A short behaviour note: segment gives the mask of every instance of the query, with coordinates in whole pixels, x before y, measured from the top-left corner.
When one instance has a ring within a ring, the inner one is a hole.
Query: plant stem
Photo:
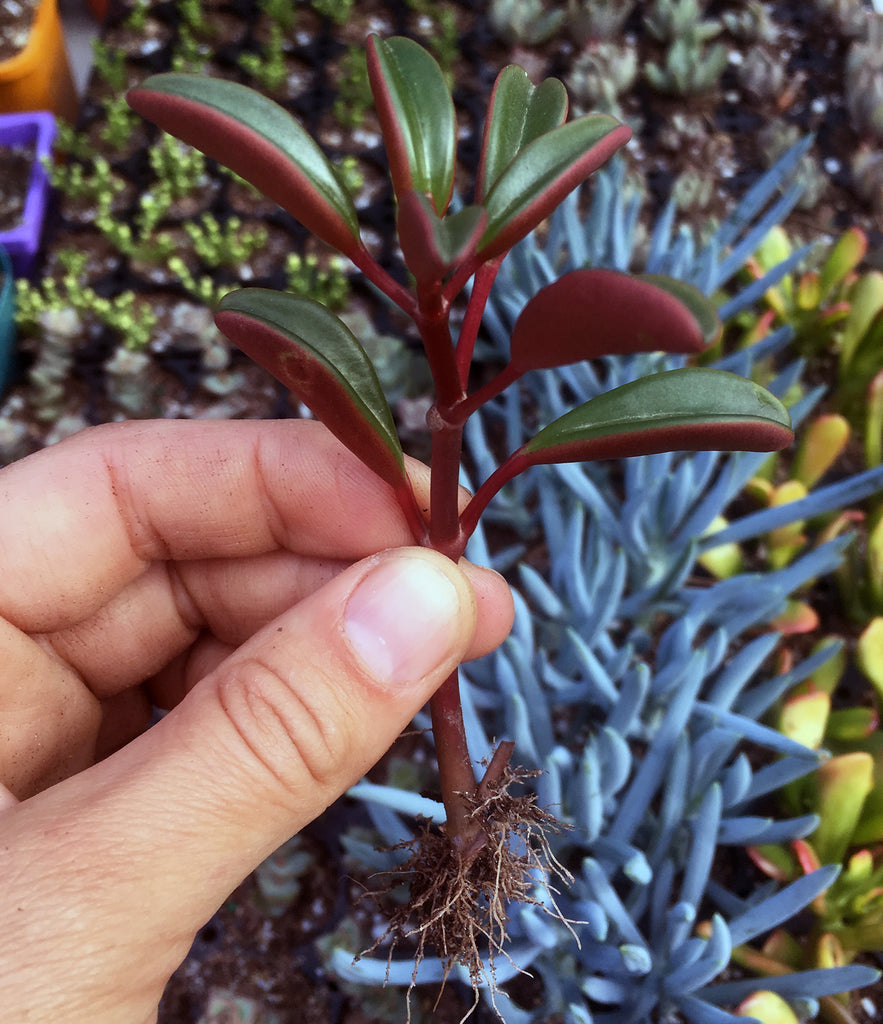
[[[461,532],[468,538],[475,529],[484,510],[496,494],[512,479],[527,468],[531,464],[522,453],[523,449],[519,449],[507,458],[480,486],[460,517]]]
[[[417,304],[412,293],[398,282],[386,271],[377,262],[364,247],[347,254],[354,265],[385,295],[405,313],[415,319],[419,316]]]
[[[466,797],[476,791],[475,777],[466,741],[459,687],[459,670],[455,669],[431,698],[430,705],[433,731],[435,738],[441,791],[446,813],[446,830],[451,841],[461,850],[472,839],[476,829],[470,818],[470,809]]]
[[[431,287],[418,289],[418,299],[419,311],[415,319],[424,347],[435,387],[437,404],[443,408],[456,404],[465,397],[464,387],[461,382],[450,331],[450,302],[443,297],[439,283]]]
[[[478,828],[471,817],[469,799],[476,791],[476,781],[467,746],[459,688],[459,673],[456,668],[431,699],[430,704],[441,789],[447,817],[446,828],[451,843],[463,856],[476,847]],[[462,556],[467,541],[459,520],[458,489],[463,427],[448,423],[432,411],[427,418],[432,434],[429,545],[456,561]],[[435,385],[437,404],[443,407],[455,405],[465,397],[450,332],[450,303],[442,296],[440,284],[418,290],[419,315],[415,318],[422,338]]]
[[[462,400],[450,409],[440,409],[439,413],[449,423],[461,425],[478,409],[503,391],[523,375],[524,371],[513,368],[511,362],[495,377],[482,387]]]
[[[491,792],[491,786],[502,778],[503,773],[514,751],[515,745],[514,741],[506,740],[498,744],[477,790],[477,795],[482,799],[486,798]]]
[[[399,505],[402,510],[416,543],[423,546],[430,546],[429,531],[428,526],[419,508],[410,482],[406,479],[401,486],[396,488],[395,493]]]
[[[456,357],[462,385],[465,389],[468,382],[468,376],[477,336],[491,289],[503,258],[502,256],[479,267],[475,274],[472,291],[459,335],[456,352]]]
[[[434,428],[432,443],[432,467],[430,487],[430,506],[431,512],[429,536],[431,546],[457,562],[465,549],[467,537],[461,529],[458,504],[459,469],[462,444],[462,428],[443,424]],[[430,415],[430,423],[435,424],[436,420]]]

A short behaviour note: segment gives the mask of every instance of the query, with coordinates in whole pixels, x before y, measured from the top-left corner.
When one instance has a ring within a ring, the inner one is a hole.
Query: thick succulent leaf
[[[505,169],[523,148],[540,136],[565,122],[568,108],[568,100],[565,88],[559,80],[550,78],[534,86],[524,69],[517,65],[508,65],[497,77],[491,97],[484,132],[476,189],[476,201],[482,201]]]
[[[820,818],[819,826],[810,838],[822,864],[842,862],[848,847],[853,843],[853,834],[860,820],[865,799],[873,787],[874,763],[872,756],[864,751],[854,751],[831,758],[820,767],[809,782],[816,795],[810,807]]]
[[[572,191],[608,160],[631,136],[631,130],[611,116],[604,114],[588,114],[543,134],[522,149],[503,171],[485,198],[484,204],[488,212],[488,225],[479,247],[478,255],[481,260],[489,260],[504,253],[534,228]]]
[[[774,396],[751,381],[728,372],[699,368],[685,368],[643,377],[598,396],[556,419],[510,456],[486,479],[461,515],[461,527],[469,537],[490,500],[509,481],[533,465],[618,458],[672,451],[734,450],[771,451],[781,449],[793,440],[788,411]]]
[[[566,274],[539,291],[526,305],[515,323],[511,338],[511,365],[519,371],[556,366],[607,355],[652,351],[691,353],[702,351],[719,334],[720,326],[713,306],[692,286],[658,276],[641,278],[609,269],[579,269]]]
[[[842,234],[830,251],[821,270],[818,283],[820,293],[823,299],[827,298],[833,287],[842,283],[845,279],[861,262],[867,252],[868,238],[860,228],[851,228]]]
[[[219,328],[234,343],[299,397],[338,439],[379,476],[398,489],[406,478],[402,451],[394,422],[377,375],[363,348],[345,325],[322,305],[304,297],[268,289],[250,288],[228,293],[220,302],[214,317]]]
[[[194,74],[166,73],[152,76],[126,94],[128,102],[135,111],[163,129],[233,170],[294,216],[312,233],[349,256],[361,248],[357,214],[352,200],[333,167],[312,138],[284,108],[255,91],[234,82]]]
[[[418,282],[442,280],[452,268],[473,253],[486,223],[486,213],[481,206],[466,206],[455,214],[439,218],[424,194],[411,190],[401,197],[398,210],[397,232],[406,264]]]
[[[399,197],[411,189],[428,194],[438,215],[446,211],[453,191],[457,129],[453,100],[439,65],[427,51],[414,41],[404,37],[394,37],[384,40],[374,34],[367,39],[367,56],[369,79],[385,143],[395,193]]]
[[[788,412],[774,396],[747,379],[722,371],[697,368],[686,368],[647,376],[599,395],[554,421],[541,431],[518,452],[529,464],[615,458],[669,451],[694,450],[778,450],[793,440]]]
[[[667,292],[690,310],[703,336],[703,349],[713,345],[720,337],[722,330],[722,324],[714,304],[695,286],[679,279],[659,274],[642,274],[639,279]]]

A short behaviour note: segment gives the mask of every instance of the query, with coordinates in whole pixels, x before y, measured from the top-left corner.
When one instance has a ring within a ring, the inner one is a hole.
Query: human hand
[[[117,424],[88,431],[0,471],[0,878],[0,991],[7,1021],[142,1024],[153,1021],[165,983],[185,956],[196,933],[243,877],[357,780],[382,754],[458,662],[492,650],[511,628],[512,598],[497,574],[414,547],[391,492],[315,422],[166,422]],[[408,462],[418,499],[428,491],[428,470]],[[151,704],[173,710],[147,732]]]

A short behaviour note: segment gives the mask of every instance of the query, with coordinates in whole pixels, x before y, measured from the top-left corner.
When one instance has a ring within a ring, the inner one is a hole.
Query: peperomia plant
[[[458,484],[464,426],[470,415],[527,372],[611,354],[645,351],[700,352],[717,338],[720,322],[700,291],[672,279],[593,269],[574,270],[542,290],[526,305],[512,332],[508,365],[486,384],[470,390],[470,367],[483,311],[500,264],[508,251],[629,139],[630,130],[606,114],[589,114],[567,122],[567,92],[555,78],[534,86],[522,68],[510,65],[499,74],[490,100],[472,203],[454,210],[457,126],[452,95],[434,58],[409,38],[367,40],[369,78],[387,152],[397,211],[397,233],[410,281],[405,284],[376,261],[363,243],[355,206],[332,163],[285,108],[236,83],[185,74],[154,75],[127,95],[134,110],[244,177],[357,266],[378,290],[413,319],[422,339],[435,388],[434,403],[427,418],[432,437],[430,508],[420,508],[411,489],[396,426],[373,366],[358,340],[339,319],[315,301],[251,287],[227,294],[216,308],[216,323],[229,338],[292,390],[339,439],[392,488],[416,541],[458,559],[488,502],[511,480],[531,466],[678,450],[782,448],[792,440],[788,413],[772,395],[739,375],[690,367],[641,378],[588,401],[548,424],[500,464],[461,511]],[[490,942],[490,958],[504,946],[507,899],[531,899],[542,829],[555,820],[530,799],[512,795],[511,741],[500,742],[477,781],[466,743],[457,672],[433,696],[431,710],[446,823],[442,832],[426,830],[412,858],[411,910],[418,921],[419,953],[429,941],[447,964],[464,963],[477,983],[484,971],[479,943]],[[451,308],[471,281],[459,336],[452,335]]]

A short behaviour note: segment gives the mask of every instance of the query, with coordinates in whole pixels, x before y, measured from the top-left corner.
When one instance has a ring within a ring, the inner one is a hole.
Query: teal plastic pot
[[[16,353],[15,306],[15,283],[12,265],[8,252],[0,244],[0,274],[2,274],[2,285],[0,285],[0,397],[4,393],[11,382],[15,373]]]

